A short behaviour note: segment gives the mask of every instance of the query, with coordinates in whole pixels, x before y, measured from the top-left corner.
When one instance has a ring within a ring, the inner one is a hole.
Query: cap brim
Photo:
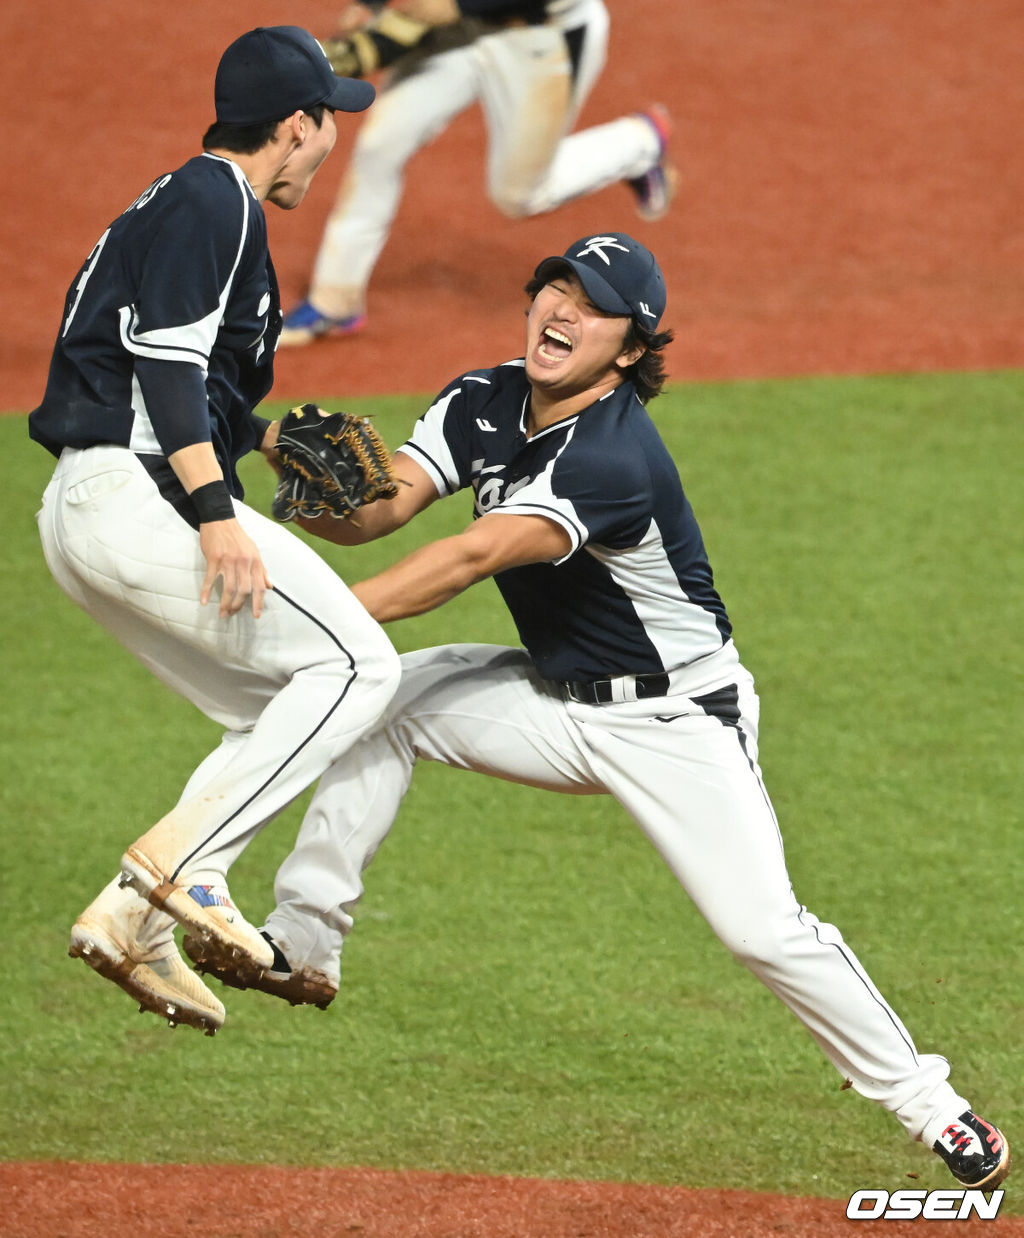
[[[578,278],[590,301],[602,312],[628,317],[633,317],[633,309],[598,273],[588,266],[575,260],[560,256],[554,256],[543,260],[535,270],[535,277],[546,280],[568,269]]]
[[[360,112],[368,108],[374,100],[376,92],[372,84],[363,80],[350,78],[335,78],[336,84],[331,94],[323,100],[323,104],[337,111]]]

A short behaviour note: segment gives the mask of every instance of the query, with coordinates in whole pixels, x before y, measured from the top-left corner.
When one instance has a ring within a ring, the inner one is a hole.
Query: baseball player
[[[362,62],[372,68],[376,56],[398,56],[391,77],[358,134],[351,161],[322,238],[307,299],[286,315],[280,343],[301,346],[320,336],[353,333],[365,324],[368,285],[399,205],[406,162],[476,101],[481,104],[488,134],[487,191],[500,212],[513,219],[536,215],[623,179],[632,190],[639,214],[648,221],[662,217],[671,201],[676,175],[665,157],[671,122],[661,105],[572,134],[571,129],[606,60],[609,20],[604,0],[395,0],[379,17],[388,35],[361,36],[369,52],[344,59],[348,67]],[[400,40],[416,38],[424,28],[428,35],[407,52]],[[421,19],[408,35],[410,20]]]
[[[408,485],[393,502],[360,509],[360,526],[327,517],[308,526],[346,545],[379,537],[410,520],[437,498],[470,489],[474,520],[466,532],[426,545],[353,590],[372,615],[383,623],[433,609],[483,578],[494,576],[525,648],[451,644],[404,656],[402,683],[381,724],[328,772],[275,885],[277,905],[263,930],[277,957],[259,987],[296,1000],[328,1001],[337,985],[339,951],[362,887],[360,873],[391,825],[418,759],[426,759],[568,794],[610,793],[631,813],[727,948],[796,1014],[853,1088],[894,1112],[909,1134],[934,1148],[962,1184],[993,1188],[1009,1170],[1007,1141],[950,1086],[945,1058],[922,1054],[835,927],[820,921],[794,898],[778,826],[758,766],[758,701],[751,676],[741,663],[696,521],[671,458],[645,409],[663,384],[665,285],[653,254],[625,233],[588,236],[539,264],[530,283],[525,359],[464,374],[448,386],[420,419],[395,463]]]
[[[319,556],[280,526],[244,505],[235,463],[264,440],[269,425],[252,411],[271,388],[273,359],[281,315],[262,204],[294,209],[336,140],[335,111],[362,112],[375,97],[372,85],[335,76],[321,47],[304,29],[285,26],[251,30],[229,45],[219,63],[215,87],[216,121],[204,136],[203,153],[155,181],[104,231],[68,291],[44,397],[29,419],[30,435],[59,458],[37,519],[46,560],[59,586],[159,678],[224,727],[224,739],[192,775],[177,806],[125,851],[121,872],[76,921],[69,951],[129,993],[142,1008],[213,1033],[224,1021],[224,1007],[180,957],[172,933],[175,919],[244,971],[272,964],[272,952],[237,910],[226,887],[226,871],[249,840],[379,718],[398,681],[397,657],[383,633]]]

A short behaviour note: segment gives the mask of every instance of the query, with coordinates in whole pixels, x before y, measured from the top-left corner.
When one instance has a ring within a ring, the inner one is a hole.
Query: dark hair
[[[260,150],[272,140],[281,119],[255,125],[243,126],[228,124],[216,121],[210,126],[204,135],[202,142],[203,150],[222,149],[237,154],[253,154]],[[317,128],[321,127],[325,110],[330,110],[323,104],[318,104],[302,111],[313,121]]]
[[[623,371],[624,379],[634,385],[639,399],[645,405],[661,393],[666,377],[664,358],[659,354],[675,338],[671,329],[659,332],[651,331],[630,317],[623,344],[624,352],[640,345],[644,350],[642,356]],[[524,290],[532,301],[548,281],[535,276],[525,285]]]
[[[654,333],[631,318],[624,346],[627,350],[640,344],[645,350],[636,363],[626,369],[625,374],[635,387],[640,401],[646,405],[661,393],[666,379],[665,362],[660,352],[675,338],[672,329]]]

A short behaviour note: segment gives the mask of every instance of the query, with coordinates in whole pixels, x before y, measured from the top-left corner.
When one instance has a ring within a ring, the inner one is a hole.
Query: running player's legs
[[[190,794],[148,836],[156,862],[189,877],[190,884],[217,884],[253,832],[312,782],[327,765],[379,717],[396,684],[397,660],[386,638],[327,565],[303,542],[250,509],[237,506],[239,520],[258,546],[273,585],[260,620],[247,608],[229,618],[220,618],[215,599],[202,608],[197,597],[205,569],[195,533],[170,509],[132,453],[120,448],[100,448],[65,454],[45,499],[40,526],[47,557],[61,586],[161,679],[239,737],[201,767],[189,784]]]
[[[728,949],[797,1015],[841,1074],[860,1092],[894,1111],[913,1137],[938,1110],[955,1110],[958,1098],[946,1082],[949,1067],[944,1058],[918,1054],[912,1039],[834,926],[820,922],[794,899],[776,819],[757,766],[757,702],[748,676],[742,671],[735,680],[699,705],[683,697],[665,697],[658,717],[643,717],[650,704],[571,708],[587,741],[596,774],[647,834],[704,917]]]
[[[893,1110],[913,1137],[938,1113],[970,1107],[950,1089],[945,1058],[918,1054],[911,1038],[834,927],[820,922],[794,900],[780,835],[757,765],[757,700],[748,675],[739,668],[718,693],[702,687],[699,704],[685,696],[662,697],[656,717],[647,702],[603,706],[567,704],[536,676],[524,652],[483,646],[450,646],[405,656],[403,681],[383,724],[323,777],[294,850],[279,872],[275,888],[278,906],[267,924],[294,966],[305,964],[336,978],[341,944],[362,889],[361,873],[390,829],[418,759],[432,760],[543,788],[578,794],[609,792],[633,815],[724,944],[800,1018],[838,1070],[863,1094]]]
[[[452,645],[403,655],[403,679],[382,723],[323,776],[303,822],[295,849],[280,867],[275,883],[276,910],[266,923],[294,966],[306,964],[336,977],[342,937],[352,925],[352,911],[363,890],[361,874],[390,830],[418,759],[434,761],[520,783],[576,794],[600,793],[589,776],[560,698],[540,680],[523,650],[483,645]]]
[[[478,67],[481,101],[488,133],[487,182],[489,195],[501,212],[513,219],[535,213],[532,204],[547,175],[558,146],[571,124],[573,108],[572,66],[566,41],[560,28],[544,25],[510,29],[478,40],[473,49]]]
[[[553,25],[502,32],[475,45],[481,66],[481,97],[489,134],[488,191],[499,210],[513,218],[536,215],[625,178],[643,175],[660,157],[660,145],[651,125],[633,115],[572,134],[568,133],[605,64],[608,39],[608,20],[605,8],[597,4],[578,44],[578,56],[574,66],[565,34]]]
[[[477,81],[469,47],[452,49],[424,62],[414,74],[381,91],[359,130],[350,161],[325,229],[314,268],[310,299],[320,312],[335,318],[345,318],[365,311],[367,285],[389,234],[402,195],[405,163],[420,149],[435,138],[477,98]]]

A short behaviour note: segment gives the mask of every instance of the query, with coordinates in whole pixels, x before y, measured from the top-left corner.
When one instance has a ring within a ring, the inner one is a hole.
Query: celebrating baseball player
[[[568,794],[609,793],[633,816],[727,948],[797,1015],[853,1088],[895,1113],[908,1133],[935,1149],[961,1184],[993,1188],[1009,1170],[1007,1141],[950,1086],[944,1057],[922,1054],[835,927],[820,921],[794,898],[778,826],[757,764],[758,702],[751,677],[741,663],[694,515],[673,462],[645,408],[663,385],[665,285],[655,257],[630,236],[613,232],[583,238],[538,265],[530,282],[525,359],[462,374],[438,396],[396,457],[396,472],[406,483],[394,500],[362,508],[358,525],[327,515],[306,527],[344,545],[377,538],[408,522],[437,498],[472,489],[474,519],[466,531],[423,547],[352,590],[381,623],[427,611],[493,575],[516,624],[524,649],[454,644],[405,655],[401,685],[381,724],[327,772],[275,886],[277,904],[263,931],[276,956],[258,987],[294,1002],[328,1003],[338,986],[340,948],[362,890],[360,873],[392,824],[418,759],[430,760]],[[230,968],[216,974],[238,985]]]
[[[661,105],[574,133],[569,133],[604,66],[608,43],[609,17],[603,0],[394,0],[386,7],[355,4],[346,12],[346,27],[363,22],[348,38],[326,42],[337,71],[357,75],[392,65],[377,102],[360,129],[346,175],[322,237],[307,298],[286,315],[280,343],[299,346],[324,335],[352,334],[365,324],[368,286],[398,208],[407,161],[477,100],[481,104],[488,137],[487,191],[500,212],[513,219],[536,215],[622,180],[631,189],[640,217],[653,221],[666,213],[674,191],[675,173],[666,156],[671,121]]]
[[[317,554],[287,530],[243,504],[235,463],[268,438],[268,424],[252,411],[269,390],[281,312],[262,204],[296,208],[336,140],[335,110],[359,113],[371,104],[375,89],[363,81],[337,78],[319,44],[300,27],[252,29],[230,45],[220,59],[215,86],[216,121],[204,136],[203,153],[152,183],[103,233],[69,289],[42,404],[29,416],[30,435],[60,458],[37,517],[46,560],[61,589],[169,686],[225,728],[223,740],[193,774],[176,806],[125,851],[120,873],[74,923],[69,950],[161,1017],[214,1032],[224,1021],[224,1006],[181,958],[172,933],[175,920],[188,927],[210,955],[255,976],[274,959],[265,941],[238,912],[225,885],[227,869],[252,837],[380,717],[398,682],[398,659],[385,635]]]

